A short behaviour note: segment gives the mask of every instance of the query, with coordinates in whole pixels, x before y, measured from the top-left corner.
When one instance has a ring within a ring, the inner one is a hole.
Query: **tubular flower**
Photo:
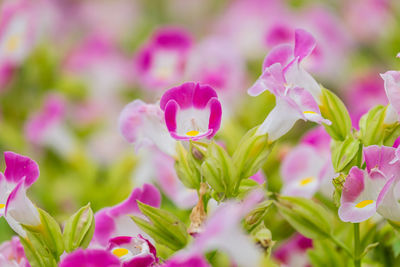
[[[135,62],[137,74],[141,82],[146,88],[153,89],[159,89],[165,86],[170,86],[178,81],[183,77],[187,59],[193,43],[192,38],[189,33],[182,29],[173,27],[165,27],[156,31],[148,43],[144,45],[137,55]]]
[[[361,222],[368,219],[377,212],[387,219],[395,221],[400,221],[400,216],[398,216],[400,209],[397,201],[400,197],[399,192],[399,186],[397,182],[399,178],[400,166],[399,162],[393,162],[395,155],[395,149],[391,147],[385,147],[371,146],[364,149],[364,155],[366,166],[366,170],[362,170],[356,167],[351,169],[345,182],[341,198],[341,205],[339,209],[339,217],[346,222]],[[391,200],[398,199],[395,201]]]
[[[154,246],[146,239],[139,235],[137,237],[121,236],[110,239],[109,244],[107,250],[111,252],[113,255],[117,256],[122,263],[122,267],[147,266],[151,266],[156,263],[158,263],[158,259],[156,256],[156,250]]]
[[[130,214],[141,215],[140,211],[137,204],[137,200],[155,207],[160,207],[161,196],[157,188],[149,184],[144,184],[142,188],[138,188],[134,189],[129,198],[115,206],[102,209],[95,214],[95,229],[93,241],[103,246],[106,246],[108,242],[112,237],[121,236],[135,236],[142,232],[139,229],[129,216]]]
[[[85,267],[89,266],[104,267],[121,267],[120,262],[118,258],[109,252],[105,250],[95,249],[89,249],[85,250],[79,249],[63,258],[60,263],[59,267]]]
[[[323,129],[317,128],[309,133],[296,148],[293,149],[284,159],[282,163],[281,170],[282,177],[284,181],[284,185],[282,191],[283,195],[299,196],[303,197],[310,198],[320,189],[324,189],[331,192],[331,188],[324,188],[331,184],[334,173],[330,155],[330,138]]]
[[[0,266],[5,267],[30,267],[30,264],[29,264],[25,254],[24,249],[21,243],[20,242],[18,237],[14,236],[10,241],[5,242],[0,245]]]
[[[315,40],[308,32],[299,29],[295,31],[295,43],[294,48],[286,44],[280,45],[273,49],[266,57],[263,64],[263,74],[248,91],[249,95],[256,96],[267,90],[274,94],[276,98],[276,105],[258,129],[258,134],[262,135],[268,133],[270,140],[274,141],[289,131],[294,124],[299,119],[320,123],[330,124],[331,122],[323,118],[320,113],[318,105],[320,101],[321,91],[320,87],[310,74],[305,71],[300,65],[301,61],[311,53],[315,46]]]
[[[175,151],[176,141],[169,135],[167,127],[165,125],[162,111],[158,105],[152,104],[147,104],[140,100],[134,100],[134,101],[125,106],[119,117],[119,124],[120,132],[128,142],[135,143],[137,149],[145,145],[154,145],[168,155],[175,155]]]
[[[209,139],[213,137],[220,128],[222,112],[222,108],[215,90],[209,86],[191,82],[187,82],[179,86],[170,89],[161,97],[160,106],[164,113],[165,122],[169,132],[172,137],[178,140],[198,140],[206,137]]]
[[[39,169],[37,164],[29,158],[12,152],[5,152],[4,155],[6,167],[4,174],[0,172],[0,215],[4,215],[9,225],[15,232],[24,237],[27,235],[20,225],[21,223],[35,226],[40,224],[40,218],[37,209],[26,195],[26,190],[35,182],[39,175]]]

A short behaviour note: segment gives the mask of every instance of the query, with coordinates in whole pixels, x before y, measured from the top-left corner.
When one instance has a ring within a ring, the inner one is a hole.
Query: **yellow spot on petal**
[[[300,181],[300,185],[303,186],[304,186],[314,181],[314,178],[312,177],[307,177],[305,178]]]
[[[355,205],[356,208],[363,208],[375,202],[372,200],[364,200],[360,202]]]
[[[5,206],[5,204],[0,204],[0,209],[4,208]]]
[[[188,136],[197,136],[199,133],[199,131],[193,130],[191,131],[189,131],[185,134]]]
[[[119,258],[125,255],[127,255],[129,251],[127,249],[123,248],[117,248],[113,250],[112,249],[112,253]]]
[[[302,113],[307,114],[318,114],[316,112],[312,111],[305,111]]]
[[[20,37],[17,35],[12,35],[6,42],[5,47],[7,52],[14,52],[18,47],[20,43]]]

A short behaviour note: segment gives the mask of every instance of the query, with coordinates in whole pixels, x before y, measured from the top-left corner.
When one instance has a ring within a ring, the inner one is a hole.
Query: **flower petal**
[[[4,174],[8,182],[13,183],[17,183],[24,179],[25,181],[25,186],[29,187],[33,183],[35,182],[39,175],[39,169],[37,163],[28,157],[17,154],[13,152],[7,151],[4,155],[6,167]]]

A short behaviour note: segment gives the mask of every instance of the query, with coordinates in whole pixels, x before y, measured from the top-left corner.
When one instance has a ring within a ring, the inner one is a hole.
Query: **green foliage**
[[[199,189],[201,180],[201,176],[200,172],[198,168],[198,164],[197,159],[193,157],[193,155],[186,150],[180,142],[178,142],[176,147],[177,151],[177,159],[175,165],[175,169],[179,178],[186,187],[194,189]]]
[[[80,247],[87,248],[93,236],[95,224],[93,211],[91,209],[90,204],[87,204],[70,217],[67,221],[64,228],[63,235],[65,249],[68,253]]]
[[[320,99],[321,103],[319,107],[323,117],[331,121],[331,125],[324,124],[325,129],[328,133],[333,139],[341,141],[345,140],[347,136],[351,133],[352,126],[350,117],[347,109],[341,99],[328,89],[322,88],[322,95]]]
[[[335,172],[342,172],[346,173],[354,166],[360,166],[362,161],[362,145],[360,141],[351,136],[347,136],[344,141],[333,141],[332,152],[332,162]]]
[[[147,205],[138,201],[138,204],[141,211],[149,220],[148,221],[136,216],[132,216],[133,221],[145,232],[153,238],[156,242],[161,244],[169,248],[174,251],[176,251],[184,247],[188,242],[189,238],[186,227],[176,216],[169,212],[164,210]]]

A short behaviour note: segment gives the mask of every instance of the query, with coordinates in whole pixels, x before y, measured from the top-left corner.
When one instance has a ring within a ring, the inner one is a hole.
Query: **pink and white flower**
[[[213,88],[207,85],[202,85],[198,83],[188,82],[172,88],[165,92],[160,101],[160,106],[164,113],[165,122],[169,132],[172,137],[178,140],[198,140],[206,137],[210,139],[216,134],[220,127],[222,114],[222,109],[217,94]]]
[[[23,246],[20,242],[18,237],[14,236],[10,241],[3,242],[0,246],[0,266],[5,267],[30,267],[30,265],[26,257]]]
[[[293,49],[290,45],[285,44],[275,47],[266,57],[263,64],[263,74],[247,92],[252,96],[256,96],[267,90],[273,93],[276,97],[276,105],[259,128],[257,132],[259,135],[268,133],[270,140],[274,141],[289,131],[294,124],[299,119],[320,123],[330,124],[330,121],[323,118],[320,113],[318,105],[320,103],[321,89],[312,76],[303,69],[299,63],[312,52],[315,46],[315,40],[308,32],[298,29],[295,33],[295,44]]]
[[[104,247],[111,238],[119,236],[135,236],[142,233],[138,227],[129,216],[133,214],[141,216],[142,215],[138,207],[137,201],[156,207],[160,207],[161,196],[157,188],[149,184],[144,184],[142,188],[135,188],[128,199],[117,205],[112,207],[103,208],[95,214],[95,230],[93,240],[93,244],[98,244]]]
[[[110,239],[107,250],[111,252],[113,255],[117,256],[122,263],[121,267],[146,266],[152,266],[158,263],[158,259],[156,255],[156,249],[148,240],[144,238],[139,234],[137,237],[120,236]]]
[[[281,166],[281,172],[284,183],[282,191],[283,195],[299,196],[309,198],[311,198],[318,190],[323,189],[332,193],[332,186],[327,187],[332,184],[332,179],[334,176],[334,170],[331,162],[330,151],[330,139],[328,134],[321,128],[317,128],[306,135],[300,144],[297,146],[286,155]]]
[[[35,182],[39,175],[39,169],[37,164],[29,158],[12,152],[5,152],[4,155],[6,167],[4,174],[0,172],[0,215],[3,215],[12,229],[22,237],[26,237],[26,232],[22,229],[21,224],[36,226],[41,224],[38,210],[26,195],[26,190]]]
[[[295,235],[286,241],[275,250],[273,254],[274,258],[278,259],[282,267],[289,267],[293,266],[302,267],[306,267],[311,266],[306,253],[307,249],[312,248],[312,240],[305,237],[299,234],[295,234]]]
[[[89,266],[102,267],[121,267],[121,264],[118,258],[108,251],[99,249],[90,249],[82,250],[84,249],[79,249],[65,256],[61,261],[59,265],[61,267],[85,267]]]
[[[170,86],[176,83],[183,77],[188,56],[191,49],[193,41],[191,35],[183,29],[175,27],[165,27],[157,30],[150,39],[138,52],[135,59],[135,62],[137,77],[140,81],[142,85],[148,89],[155,90],[159,89],[163,87]]]
[[[193,255],[189,257],[185,257],[175,256],[168,260],[162,265],[160,266],[167,267],[185,267],[189,266],[194,267],[210,267],[211,265],[207,262],[203,256],[199,255]]]
[[[175,155],[176,153],[175,146],[176,148],[176,142],[170,135],[164,121],[163,113],[159,106],[155,104],[147,104],[140,100],[134,100],[134,101],[125,106],[119,117],[119,127],[121,133],[127,141],[136,145],[136,150],[143,146],[154,145],[163,152],[169,155]]]
[[[66,110],[66,102],[61,96],[54,94],[49,94],[45,99],[42,109],[30,117],[25,124],[25,136],[29,142],[38,147],[48,147],[55,150],[58,153],[63,156],[71,155],[76,147],[76,142],[71,132],[67,129],[65,124]]]
[[[341,198],[341,205],[339,209],[339,217],[346,222],[361,222],[368,219],[377,212],[387,219],[396,221],[400,221],[400,216],[396,215],[400,213],[400,207],[397,201],[400,197],[399,192],[399,186],[397,182],[399,178],[400,166],[399,162],[393,162],[395,155],[395,148],[382,146],[383,147],[374,146],[364,147],[364,157],[366,165],[366,170],[362,170],[357,167],[353,167],[350,171],[348,176],[345,182]]]
[[[390,122],[399,121],[400,111],[400,71],[394,71],[390,70],[392,71],[388,71],[383,74],[381,74],[381,76],[384,81],[384,86],[387,98],[388,98],[390,104],[389,106],[391,110],[388,111],[386,117],[390,117],[389,119],[385,118],[385,120],[387,120]]]

